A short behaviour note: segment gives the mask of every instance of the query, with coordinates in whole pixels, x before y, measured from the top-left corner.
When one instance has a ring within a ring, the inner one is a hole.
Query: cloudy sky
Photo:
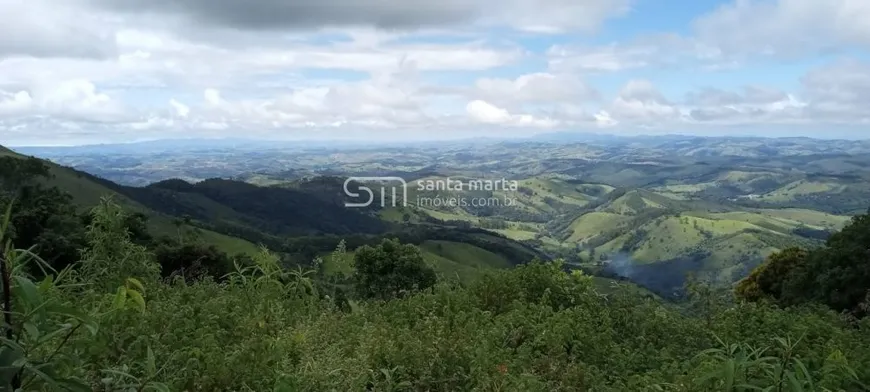
[[[171,0],[0,0],[0,143],[12,145],[64,145],[171,138],[236,136],[272,139],[428,139],[476,136],[517,136],[558,131],[640,134],[675,133],[870,138],[870,0]]]

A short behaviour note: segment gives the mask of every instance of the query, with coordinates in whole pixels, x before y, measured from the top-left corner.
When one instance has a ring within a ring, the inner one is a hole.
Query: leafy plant
[[[466,283],[429,282],[414,245],[392,242],[367,250],[349,270],[369,286],[355,297],[351,291],[339,302],[325,296],[340,292],[332,289],[347,282],[301,263],[289,266],[266,247],[247,261],[234,261],[233,270],[221,277],[161,279],[153,250],[136,243],[123,223],[129,216],[109,199],[95,209],[81,261],[56,271],[30,249],[15,249],[6,237],[0,237],[4,318],[0,349],[0,382],[8,390],[147,391],[320,391],[324,390],[431,391],[698,391],[863,391],[870,378],[870,320],[844,320],[838,313],[810,304],[785,309],[757,302],[728,302],[722,293],[700,283],[691,288],[689,306],[676,308],[617,284],[600,293],[593,278],[561,262],[536,261],[509,269],[489,271]],[[349,258],[339,246],[336,257]]]
[[[13,249],[10,239],[4,238],[11,214],[11,202],[0,224],[0,243],[3,247],[0,257],[0,268],[3,302],[3,325],[4,333],[0,347],[0,385],[13,391],[38,389],[47,386],[59,389],[78,390],[90,390],[80,378],[64,376],[62,371],[65,363],[75,362],[76,358],[65,355],[62,350],[72,336],[82,328],[94,336],[97,327],[91,315],[85,314],[56,294],[67,287],[64,282],[69,275],[69,268],[56,272],[44,261],[28,249]],[[44,271],[53,273],[36,284],[26,272],[30,263],[34,263]]]

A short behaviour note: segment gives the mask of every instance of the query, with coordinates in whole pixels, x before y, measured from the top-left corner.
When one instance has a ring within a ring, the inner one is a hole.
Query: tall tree
[[[866,214],[857,216],[839,232],[832,235],[827,241],[825,246],[807,251],[794,247],[771,255],[746,278],[737,285],[735,293],[742,300],[755,301],[765,298],[786,306],[795,305],[811,302],[824,304],[838,311],[847,311],[859,316],[866,315],[866,302],[870,293],[870,211]]]
[[[34,246],[41,256],[55,267],[61,268],[78,260],[80,250],[86,243],[84,232],[85,223],[78,213],[70,195],[55,187],[47,187],[42,182],[51,178],[49,167],[41,160],[34,158],[0,157],[0,207],[4,207],[11,203],[15,203],[7,234],[16,247],[27,248]]]
[[[425,289],[435,285],[436,277],[434,270],[426,265],[420,249],[410,244],[401,244],[397,239],[383,241],[376,247],[366,245],[357,250],[354,258],[356,287],[359,295],[364,298],[390,299],[402,296],[412,291]]]

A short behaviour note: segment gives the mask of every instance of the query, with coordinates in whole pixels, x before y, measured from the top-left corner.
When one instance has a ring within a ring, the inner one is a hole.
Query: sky
[[[870,139],[870,0],[203,0],[0,0],[0,144],[44,146],[126,142],[160,139],[230,137],[277,140],[426,140],[477,137],[518,137],[550,132],[590,132],[614,134],[665,134],[787,136]]]

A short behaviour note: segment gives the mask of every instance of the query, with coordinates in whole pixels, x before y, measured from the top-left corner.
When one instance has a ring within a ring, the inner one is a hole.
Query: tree
[[[80,250],[85,244],[84,229],[86,224],[73,205],[71,196],[55,187],[46,187],[40,181],[51,177],[48,166],[41,160],[34,158],[23,159],[12,157],[0,157],[0,208],[4,208],[10,204],[14,204],[13,213],[6,234],[16,247],[27,248],[35,246],[33,250],[39,253],[43,259],[56,268],[60,269],[78,260]]]
[[[9,156],[0,157],[0,194],[7,193],[15,194],[19,190],[27,185],[31,185],[35,179],[51,177],[48,166],[41,160],[31,157],[25,159]]]
[[[145,246],[152,244],[154,239],[148,230],[147,221],[148,223],[148,216],[140,212],[135,212],[125,216],[125,223],[131,239],[134,243]]]
[[[433,286],[436,281],[435,271],[426,265],[421,252],[416,246],[409,244],[401,244],[397,239],[389,240],[385,239],[376,247],[366,245],[357,250],[354,258],[355,270],[354,278],[358,295],[364,298],[375,298],[385,300],[402,296],[412,291],[426,289]]]
[[[193,226],[192,219],[189,215],[185,215],[180,218],[173,219],[173,224],[176,228],[178,242],[182,244],[198,242],[201,232],[200,230]]]
[[[161,265],[161,270],[164,277],[178,274],[189,280],[194,280],[209,276],[219,278],[232,271],[232,262],[226,253],[221,251],[212,245],[208,246],[195,243],[187,243],[177,245],[163,244],[154,249],[156,261]]]
[[[839,232],[832,235],[827,241],[825,246],[807,251],[796,248],[787,249],[772,255],[736,287],[735,294],[742,299],[752,301],[768,298],[783,306],[790,306],[813,302],[823,304],[837,311],[845,311],[859,317],[866,315],[863,304],[870,289],[870,213],[857,216]]]
[[[803,268],[798,268],[787,283],[786,291],[787,299],[796,298],[800,300],[791,303],[799,303],[809,301],[822,303],[838,311],[848,311],[860,316],[867,314],[860,309],[870,287],[870,213],[853,217],[852,221],[839,232],[832,235],[823,247],[813,251]]]
[[[804,249],[793,247],[771,254],[764,263],[751,272],[749,276],[740,281],[735,288],[735,293],[738,298],[749,301],[756,301],[766,298],[773,299],[778,301],[783,299],[783,289],[784,283],[795,270],[799,266],[806,262],[808,252]]]

